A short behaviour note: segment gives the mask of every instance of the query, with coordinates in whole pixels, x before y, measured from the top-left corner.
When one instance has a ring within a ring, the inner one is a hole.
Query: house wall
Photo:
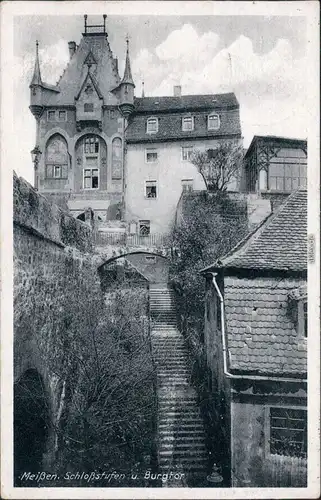
[[[205,352],[209,382],[209,409],[211,413],[211,418],[213,422],[212,430],[211,443],[214,455],[217,461],[222,468],[223,475],[228,485],[230,478],[230,410],[230,381],[224,376],[223,351],[220,323],[218,317],[220,314],[220,305],[216,291],[210,278],[207,278],[206,283],[204,335]]]
[[[235,391],[231,405],[231,455],[232,487],[304,487],[307,483],[307,460],[303,458],[275,455],[270,454],[269,435],[269,428],[270,424],[269,407],[306,408],[307,400],[304,384],[294,386],[294,384],[277,388],[271,383],[262,390],[260,395],[255,394],[257,387],[248,387],[241,395],[239,391]]]
[[[151,221],[151,233],[168,233],[174,221],[176,209],[182,190],[182,179],[193,179],[193,190],[200,190],[205,189],[205,184],[202,177],[192,163],[182,160],[182,146],[190,146],[202,150],[215,147],[220,139],[207,139],[206,143],[202,140],[185,141],[132,144],[128,144],[127,148],[126,169],[126,212],[127,220],[134,220],[147,219]],[[157,181],[158,194],[156,199],[145,198],[145,183],[148,179]],[[146,148],[155,148],[158,153],[158,161],[154,163],[146,163]],[[237,189],[236,183],[230,186],[231,191]]]
[[[214,426],[230,461],[231,478],[233,487],[304,486],[306,482],[306,460],[302,458],[271,455],[269,451],[269,414],[268,410],[270,406],[306,407],[306,388],[303,382],[299,384],[276,385],[269,382],[264,386],[238,385],[234,382],[230,385],[223,368],[223,349],[219,315],[219,299],[210,277],[206,280],[204,341],[208,372],[211,377],[212,411]],[[228,370],[253,371],[275,371],[274,375],[288,371],[299,376],[305,371],[306,347],[306,340],[296,333],[293,322],[288,316],[287,299],[289,292],[303,284],[304,280],[297,279],[287,280],[264,278],[250,280],[234,277],[224,277],[224,287],[219,273],[216,279],[219,287],[224,296],[226,337],[228,350],[227,362]]]
[[[169,263],[168,259],[163,257],[145,253],[140,254],[135,254],[127,255],[126,258],[130,263],[134,265],[136,269],[140,272],[147,278],[150,283],[168,283]],[[153,260],[150,259],[153,257]]]

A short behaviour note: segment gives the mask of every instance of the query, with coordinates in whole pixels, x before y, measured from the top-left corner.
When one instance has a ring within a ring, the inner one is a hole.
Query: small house
[[[216,439],[228,460],[232,487],[306,487],[307,477],[307,287],[307,193],[303,190],[297,190],[290,195],[283,204],[223,258],[201,271],[206,278],[205,315],[204,340]]]

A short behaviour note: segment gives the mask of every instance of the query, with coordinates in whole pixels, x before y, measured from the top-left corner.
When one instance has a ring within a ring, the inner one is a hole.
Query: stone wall
[[[91,230],[85,223],[78,221],[52,204],[43,196],[38,193],[23,179],[14,176],[13,182],[14,224],[13,234],[14,264],[14,379],[16,383],[27,370],[36,370],[43,380],[50,417],[50,429],[44,464],[51,465],[57,450],[57,433],[53,430],[59,428],[59,419],[62,414],[67,390],[66,384],[72,383],[74,377],[71,352],[72,348],[70,332],[79,329],[79,337],[85,334],[90,322],[86,323],[87,304],[102,300],[96,266],[93,260]]]

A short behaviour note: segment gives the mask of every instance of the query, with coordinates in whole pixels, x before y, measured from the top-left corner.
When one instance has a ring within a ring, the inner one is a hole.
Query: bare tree
[[[224,142],[219,144],[215,149],[210,149],[206,151],[195,150],[191,156],[191,162],[195,165],[202,176],[206,185],[208,191],[226,191],[230,183],[234,180],[238,181],[241,171],[241,167],[243,159],[243,149],[241,144],[230,142]]]

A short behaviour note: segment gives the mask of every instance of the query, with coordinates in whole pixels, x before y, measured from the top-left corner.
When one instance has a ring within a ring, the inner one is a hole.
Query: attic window
[[[94,111],[94,107],[93,103],[85,103],[84,106],[84,112],[92,112]]]
[[[158,131],[158,118],[152,117],[151,117],[147,119],[147,125],[146,132],[149,133],[157,133]]]
[[[190,131],[194,130],[194,118],[191,116],[185,116],[187,117],[183,117],[182,122],[182,130],[185,131]]]
[[[218,114],[217,113],[213,113],[208,116],[208,130],[218,130],[220,127],[220,118]]]

